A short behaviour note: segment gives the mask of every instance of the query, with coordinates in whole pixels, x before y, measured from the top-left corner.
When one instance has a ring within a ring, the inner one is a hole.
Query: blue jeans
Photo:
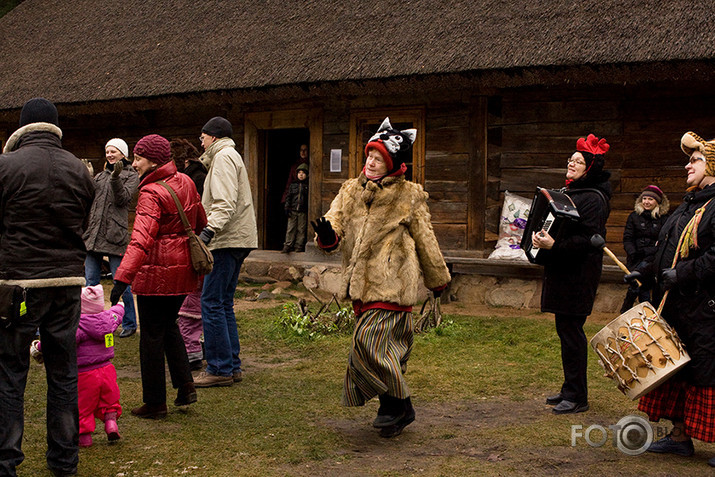
[[[69,472],[76,471],[78,460],[79,419],[78,402],[76,344],[76,332],[80,315],[80,286],[27,289],[26,298],[27,314],[15,324],[7,328],[0,328],[0,476],[15,475],[15,469],[25,458],[21,448],[24,424],[23,412],[25,391],[29,367],[29,348],[39,326],[47,385],[46,421],[47,435],[47,447],[46,457],[48,466],[54,469]]]
[[[88,286],[93,286],[100,283],[101,275],[101,270],[102,260],[104,256],[108,256],[111,273],[114,275],[120,264],[122,257],[117,255],[109,255],[92,252],[88,252],[85,262],[85,278]],[[125,309],[125,313],[122,322],[122,329],[137,329],[135,305],[131,289],[131,287],[128,287],[122,296]]]
[[[201,300],[202,316],[204,335],[205,357],[207,364],[206,372],[219,376],[232,376],[233,372],[241,370],[241,361],[239,357],[240,345],[235,315],[233,310],[234,304],[233,300],[241,266],[251,249],[243,248],[228,248],[213,250],[214,264],[212,272],[205,276]]]

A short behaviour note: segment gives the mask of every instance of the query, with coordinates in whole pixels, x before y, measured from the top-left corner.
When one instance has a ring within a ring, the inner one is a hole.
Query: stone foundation
[[[244,263],[240,276],[242,280],[267,283],[280,282],[301,283],[321,297],[329,297],[340,292],[341,272],[340,264],[334,261],[316,262],[313,257],[297,254],[287,257],[276,252],[255,251],[251,253]],[[443,296],[443,301],[456,301],[462,303],[515,308],[520,309],[539,309],[542,283],[541,279],[526,279],[510,277],[455,273],[448,289]],[[626,285],[609,281],[601,281],[594,305],[594,311],[618,314],[626,292]],[[420,292],[420,302],[427,298],[427,289],[422,286]]]

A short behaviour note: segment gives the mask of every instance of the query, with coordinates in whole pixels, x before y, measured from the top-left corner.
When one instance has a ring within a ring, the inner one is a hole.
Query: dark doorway
[[[309,145],[309,128],[298,128],[294,129],[285,129],[267,130],[265,135],[266,143],[266,174],[264,194],[264,202],[265,206],[264,215],[264,250],[278,250],[282,249],[285,237],[287,219],[285,215],[282,200],[286,185],[292,165],[298,160],[300,147],[303,144]]]

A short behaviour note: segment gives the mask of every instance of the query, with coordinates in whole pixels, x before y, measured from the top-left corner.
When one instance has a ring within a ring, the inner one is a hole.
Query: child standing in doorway
[[[304,163],[298,166],[296,170],[297,177],[297,181],[290,184],[287,196],[285,202],[285,211],[288,218],[286,235],[282,253],[290,253],[291,251],[304,252],[305,250],[307,222],[308,202],[308,165]]]

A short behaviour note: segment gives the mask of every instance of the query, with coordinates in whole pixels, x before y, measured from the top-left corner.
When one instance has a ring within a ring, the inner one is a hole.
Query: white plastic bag
[[[492,259],[519,260],[528,261],[524,251],[519,247],[530,211],[531,201],[505,190],[505,195],[504,202],[500,218],[499,237],[494,250],[488,258]]]

